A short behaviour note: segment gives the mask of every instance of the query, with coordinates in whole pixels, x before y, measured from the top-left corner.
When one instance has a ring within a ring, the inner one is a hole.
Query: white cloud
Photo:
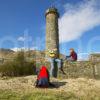
[[[87,60],[85,61],[89,60],[89,53],[78,53],[78,61],[84,61]]]
[[[32,50],[37,50],[39,48],[37,47],[32,47],[28,48],[22,47],[13,47],[15,48],[11,48],[11,50],[15,51],[15,52],[23,50],[25,51]]]
[[[10,49],[16,52],[19,51],[19,48],[15,47],[16,48],[12,48]]]
[[[26,40],[25,37],[20,36],[18,39],[18,41],[22,41],[22,42]]]
[[[11,50],[15,51],[15,52],[25,49],[24,47],[18,48],[20,47],[13,47],[15,48],[11,48]]]
[[[99,25],[100,25],[100,0],[92,0],[88,1],[86,0],[83,4],[82,2],[75,6],[73,5],[68,4],[64,6],[65,8],[65,12],[61,18],[59,20],[59,27],[60,39],[60,43],[67,42],[77,39],[85,33],[85,32],[90,30]]]
[[[28,41],[32,41],[32,35],[31,37],[27,30],[25,30],[23,35],[18,37],[17,40],[21,42]]]

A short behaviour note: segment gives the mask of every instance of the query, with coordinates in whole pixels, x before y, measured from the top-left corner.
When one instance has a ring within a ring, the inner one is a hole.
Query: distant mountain
[[[45,52],[43,51],[34,50],[30,50],[28,51],[24,51],[25,53],[25,57],[33,58],[37,59],[40,58],[38,59],[43,58],[45,57]],[[9,58],[13,58],[21,51],[18,51],[16,52],[10,49],[6,49],[2,48],[0,50],[0,58],[7,58],[5,59]]]
[[[0,58],[3,58],[8,57],[14,54],[14,51],[13,50],[1,48],[0,51]]]
[[[0,50],[2,52],[14,52],[14,51],[10,49],[6,49],[2,48]]]
[[[30,50],[28,51],[23,51],[25,52],[24,55],[26,58],[34,59],[39,60],[46,58],[45,57],[45,51],[34,50]],[[14,59],[12,58],[16,57],[19,52],[19,51],[16,52],[10,49],[6,49],[2,48],[0,50],[0,58],[5,58],[5,59],[9,58]],[[60,58],[64,58],[64,55],[60,54]]]

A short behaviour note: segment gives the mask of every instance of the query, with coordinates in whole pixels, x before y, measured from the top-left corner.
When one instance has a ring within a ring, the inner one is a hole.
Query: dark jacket
[[[72,52],[70,55],[71,58],[75,61],[77,61],[77,53],[76,52]]]

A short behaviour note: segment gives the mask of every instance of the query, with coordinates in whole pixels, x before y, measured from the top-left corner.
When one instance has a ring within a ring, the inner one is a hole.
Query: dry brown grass
[[[5,91],[9,91],[6,93],[7,96],[7,93],[9,94],[9,93],[13,95],[14,92],[17,95],[17,93],[20,97],[18,98],[21,98],[23,96],[27,96],[27,100],[41,100],[35,96],[40,96],[41,99],[41,95],[45,95],[43,97],[44,99],[42,100],[65,100],[65,98],[67,98],[66,100],[100,100],[100,80],[88,79],[83,78],[73,79],[66,79],[62,80],[58,79],[51,79],[52,82],[57,86],[58,86],[58,88],[46,89],[41,89],[43,90],[35,88],[34,83],[36,79],[36,76],[28,76],[26,77],[9,78],[4,77],[6,78],[1,78],[0,81],[0,91],[2,91],[4,92],[0,93],[0,97],[1,99],[1,94],[4,93],[5,93]],[[59,98],[60,98],[62,99],[57,99],[57,94]],[[32,99],[32,98],[36,97],[36,99]],[[16,100],[20,100],[22,99],[14,99]],[[19,97],[17,96],[15,96],[15,98]],[[11,99],[7,99],[5,100],[9,100]],[[30,98],[31,96],[31,99],[28,99]],[[49,98],[51,97],[52,99]],[[48,94],[48,98],[47,96]],[[2,96],[3,98],[3,95]]]

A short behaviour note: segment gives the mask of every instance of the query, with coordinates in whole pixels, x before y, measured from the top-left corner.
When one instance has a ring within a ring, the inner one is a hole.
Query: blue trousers
[[[50,76],[57,76],[54,74],[58,72],[54,72],[58,70],[54,70],[56,66],[55,65],[55,61],[57,63],[57,67],[60,69],[62,66],[62,61],[59,59],[53,58],[49,58],[49,62],[51,63],[50,74]]]
[[[74,61],[71,57],[67,56],[66,55],[66,60],[69,61]]]

